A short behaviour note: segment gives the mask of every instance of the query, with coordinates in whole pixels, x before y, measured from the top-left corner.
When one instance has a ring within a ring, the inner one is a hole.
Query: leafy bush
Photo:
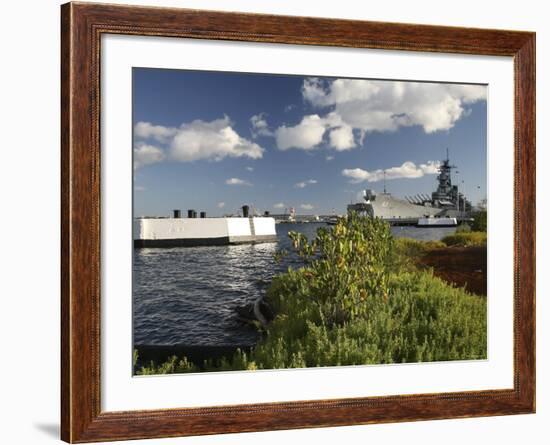
[[[487,242],[487,232],[464,232],[462,233],[456,233],[452,235],[449,235],[443,238],[442,241],[445,245],[450,246],[468,247],[471,246],[486,246]]]
[[[455,234],[456,233],[467,233],[472,231],[472,229],[469,224],[468,224],[464,222],[457,226]]]
[[[145,365],[138,366],[138,355],[137,351],[134,351],[134,369],[136,375],[150,375],[163,374],[186,373],[196,372],[200,369],[188,361],[186,357],[178,359],[175,355],[171,357],[165,362],[157,365],[152,361]]]
[[[364,302],[365,307],[364,316],[358,317],[352,322],[332,325],[321,317],[322,309],[313,319],[305,304],[301,311],[296,311],[294,292],[309,288],[309,278],[300,271],[293,275],[282,278],[284,285],[279,280],[279,290],[284,292],[283,311],[269,328],[265,340],[259,343],[252,354],[255,364],[258,369],[393,363],[486,358],[486,305],[484,300],[448,285],[428,272],[407,273],[393,276],[389,284],[389,296],[386,300],[382,295],[371,295]]]
[[[422,254],[432,249],[444,247],[444,243],[436,241],[393,240],[388,225],[380,220],[353,216],[345,220],[340,220],[332,231],[321,230],[310,244],[302,235],[293,235],[294,246],[306,258],[315,257],[306,267],[290,271],[274,279],[266,297],[278,315],[268,328],[266,338],[258,344],[252,355],[257,368],[272,368],[302,366],[320,366],[484,358],[486,354],[486,302],[460,289],[453,288],[427,271],[404,272],[393,267],[395,251],[409,256]]]
[[[474,220],[472,226],[472,230],[477,231],[483,232],[487,232],[487,210],[483,210],[478,212],[474,215]]]
[[[398,238],[394,240],[394,244],[395,250],[397,254],[404,255],[408,257],[414,257],[421,256],[427,253],[432,250],[444,247],[447,245],[441,241],[428,240],[424,241],[410,238]]]
[[[309,265],[296,271],[289,270],[286,275],[292,280],[298,274],[305,274],[308,286],[296,288],[296,293],[292,298],[293,310],[300,311],[305,307],[315,309],[310,317],[322,316],[328,324],[350,321],[356,317],[363,315],[366,307],[365,300],[371,295],[381,295],[387,298],[393,246],[393,238],[388,224],[379,219],[359,217],[354,214],[347,219],[341,219],[332,230],[320,228],[311,244],[303,234],[295,232],[289,234],[293,242],[293,246]],[[286,298],[285,293],[278,288],[277,279],[268,293],[267,300],[278,314],[284,302],[280,298]]]
[[[393,242],[393,246],[391,268],[391,272],[396,273],[413,272],[417,270],[420,260],[431,251],[446,247],[446,245],[440,241],[425,240],[427,241],[405,238],[396,238]]]

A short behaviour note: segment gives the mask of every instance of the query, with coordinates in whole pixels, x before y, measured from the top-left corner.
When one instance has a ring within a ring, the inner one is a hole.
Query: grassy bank
[[[487,242],[487,232],[461,232],[450,235],[443,238],[442,241],[446,246],[458,246],[462,247],[481,246],[486,246]]]
[[[431,271],[435,276],[456,287],[463,288],[476,295],[485,296],[487,289],[487,271],[486,232],[459,232],[445,237],[440,241],[421,241],[413,239],[401,238],[395,240],[395,250],[398,261],[398,267],[401,272],[419,270]]]
[[[387,224],[379,220],[352,216],[346,220],[340,220],[332,230],[320,229],[314,239],[309,241],[300,233],[290,233],[294,247],[304,260],[305,266],[276,276],[267,292],[266,300],[277,315],[265,330],[263,338],[249,354],[238,351],[232,358],[202,364],[201,370],[237,370],[372,364],[477,359],[486,358],[486,301],[438,278],[429,270],[419,269],[416,258],[429,252],[444,248],[454,241],[428,242],[394,239]],[[180,372],[195,372],[199,369],[184,358],[174,358],[160,365],[150,364],[135,370],[139,374],[150,374]],[[462,241],[472,243],[475,236]]]

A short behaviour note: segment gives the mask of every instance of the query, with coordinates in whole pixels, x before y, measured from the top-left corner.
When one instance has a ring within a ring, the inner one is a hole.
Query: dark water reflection
[[[248,345],[256,342],[258,335],[254,329],[239,322],[234,308],[255,300],[265,291],[274,275],[301,263],[295,255],[286,256],[280,264],[275,261],[274,254],[281,249],[291,250],[287,233],[291,230],[300,231],[311,239],[318,228],[326,225],[315,223],[303,224],[277,224],[278,242],[253,245],[140,249],[134,249],[133,317],[134,345],[178,345],[197,346]],[[412,227],[392,227],[395,236],[404,236],[422,239],[439,239],[455,229],[420,229]]]

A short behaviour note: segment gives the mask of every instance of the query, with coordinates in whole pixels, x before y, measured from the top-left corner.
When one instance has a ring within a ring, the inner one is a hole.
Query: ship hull
[[[371,207],[372,211],[372,216],[380,218],[398,224],[400,220],[407,220],[416,223],[421,218],[432,216],[436,216],[442,212],[441,208],[412,204],[407,201],[395,198],[389,193],[380,193],[373,197],[368,203]]]

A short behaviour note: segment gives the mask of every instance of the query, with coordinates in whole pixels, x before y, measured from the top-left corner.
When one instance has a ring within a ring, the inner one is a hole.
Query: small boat
[[[417,227],[455,227],[458,225],[457,218],[449,217],[438,217],[430,216],[423,218],[419,218],[417,223]]]

